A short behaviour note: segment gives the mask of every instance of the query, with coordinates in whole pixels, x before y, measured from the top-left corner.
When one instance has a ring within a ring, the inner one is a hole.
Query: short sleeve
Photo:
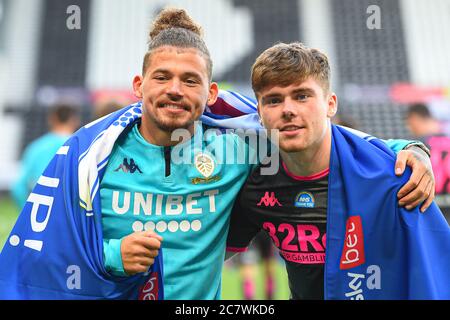
[[[238,196],[234,204],[231,215],[229,231],[227,241],[227,251],[232,252],[241,252],[245,251],[252,240],[257,234],[260,231],[260,227],[255,223],[251,221],[251,217],[249,214],[249,208],[242,204],[241,195],[242,189]]]
[[[399,139],[389,139],[387,140],[381,140],[386,143],[389,148],[397,154],[402,150],[404,150],[412,146],[416,146],[420,148],[426,153],[430,156],[430,152],[426,145],[420,141],[415,141]]]

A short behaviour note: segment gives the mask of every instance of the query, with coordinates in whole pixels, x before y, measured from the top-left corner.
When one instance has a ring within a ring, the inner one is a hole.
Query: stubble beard
[[[177,129],[190,129],[194,122],[194,120],[190,119],[183,120],[176,118],[165,117],[165,119],[161,119],[156,117],[151,117],[151,121],[161,130],[165,132],[171,133]]]
[[[160,121],[155,121],[156,126],[161,130],[166,132],[170,133],[176,130],[177,129],[188,129],[192,126],[193,122],[194,121],[187,121],[183,123],[180,124],[176,123],[167,123]]]

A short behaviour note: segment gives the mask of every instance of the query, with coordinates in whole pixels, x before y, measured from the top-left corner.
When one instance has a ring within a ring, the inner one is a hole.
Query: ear
[[[217,83],[213,82],[212,82],[209,89],[208,96],[207,105],[209,106],[213,105],[216,101],[218,96],[218,91],[219,91]]]
[[[329,94],[328,100],[328,104],[327,117],[331,118],[336,115],[338,106],[338,103],[336,94],[332,92],[332,93]]]
[[[136,75],[133,79],[133,90],[134,94],[137,98],[142,99],[143,97],[142,93],[142,89],[143,77],[139,75]]]

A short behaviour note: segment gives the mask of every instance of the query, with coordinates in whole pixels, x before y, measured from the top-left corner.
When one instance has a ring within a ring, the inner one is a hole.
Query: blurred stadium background
[[[185,8],[204,28],[205,38],[214,60],[214,80],[252,97],[249,79],[251,64],[261,51],[277,42],[301,41],[321,49],[329,55],[332,66],[332,86],[339,98],[339,114],[344,117],[350,117],[359,129],[382,138],[412,138],[404,124],[404,115],[408,104],[416,102],[425,102],[450,133],[450,17],[450,0],[213,0],[132,0],[0,0],[0,241],[1,249],[17,216],[17,211],[8,195],[11,184],[17,176],[20,157],[25,146],[47,130],[45,116],[48,107],[60,102],[75,104],[81,109],[85,123],[91,119],[95,105],[104,99],[132,101],[131,88],[132,76],[140,73],[150,22],[157,12],[167,5]],[[224,272],[224,299],[241,298],[236,269],[228,265]],[[70,5],[77,5],[81,15],[80,29],[69,29],[66,24],[72,15],[66,11]],[[450,154],[442,171],[450,189]],[[374,13],[373,4],[379,8],[379,28],[372,29]],[[437,200],[442,207],[450,206],[449,196],[442,195]],[[277,268],[277,277],[285,284],[285,275],[281,263]],[[288,288],[284,285],[275,298],[288,298]]]

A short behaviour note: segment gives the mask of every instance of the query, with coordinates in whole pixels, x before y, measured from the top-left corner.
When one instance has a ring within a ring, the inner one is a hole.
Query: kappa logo
[[[135,173],[133,172],[139,171],[139,173],[143,173],[142,172],[138,166],[134,161],[134,159],[130,158],[130,162],[128,164],[128,158],[124,158],[123,163],[119,165],[119,167],[118,168],[114,170],[116,172],[120,170],[121,170],[126,173],[130,172],[131,173]]]
[[[275,197],[275,193],[273,192],[265,192],[265,195],[261,198],[259,204],[258,202],[257,206],[261,206],[263,203],[265,207],[269,206],[272,207],[276,205],[281,206],[282,206],[278,199]]]

